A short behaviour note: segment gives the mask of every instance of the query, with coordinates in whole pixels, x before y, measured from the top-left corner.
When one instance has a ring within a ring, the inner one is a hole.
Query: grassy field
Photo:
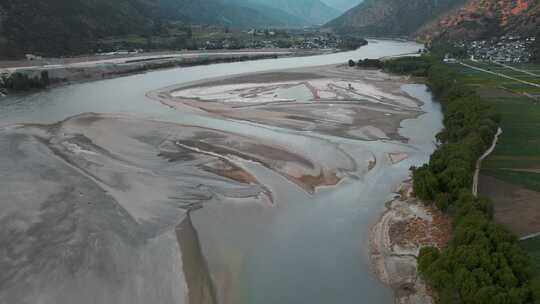
[[[528,85],[507,79],[491,74],[461,66],[456,66],[462,78],[472,87],[482,88],[478,92],[494,106],[501,116],[502,120],[501,126],[504,132],[493,154],[483,162],[483,174],[489,175],[504,181],[520,185],[532,190],[540,191],[540,101],[523,95],[524,93],[535,94],[540,94],[540,88]],[[498,73],[534,83],[540,83],[540,78],[531,75],[494,64],[480,63],[469,63],[475,66]],[[540,65],[531,65],[521,64],[514,67],[535,73],[540,69]]]

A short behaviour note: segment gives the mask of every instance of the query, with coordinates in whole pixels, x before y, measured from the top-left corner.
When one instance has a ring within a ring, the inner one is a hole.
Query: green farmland
[[[465,67],[455,67],[460,69],[460,74],[471,87],[476,88],[485,99],[492,104],[501,116],[501,126],[504,132],[493,154],[482,163],[483,174],[492,176],[507,182],[523,186],[531,190],[540,191],[540,100],[523,95],[526,93],[532,96],[538,95],[540,99],[540,88]],[[469,63],[473,65],[494,72],[499,73],[533,83],[540,83],[540,77],[535,76],[493,64]],[[521,65],[512,66],[533,73],[540,73],[540,65]]]
[[[527,214],[540,214],[540,88],[515,81],[488,73],[461,66],[456,65],[459,75],[487,101],[495,107],[501,118],[501,126],[503,133],[494,152],[482,163],[482,175],[490,176],[502,181],[531,191],[524,196],[509,197],[516,204],[514,209],[521,208],[510,212],[509,221],[526,221]],[[522,72],[494,64],[467,62],[468,64],[497,73],[516,78],[527,82],[540,84],[540,78],[531,74],[540,74],[540,65],[526,64],[512,65],[514,68],[527,71]],[[520,242],[529,253],[535,267],[534,271],[540,276],[540,236]],[[526,222],[531,228],[530,233],[539,232],[537,221]],[[523,199],[528,200],[525,209],[523,203]],[[496,204],[498,198],[494,197]]]

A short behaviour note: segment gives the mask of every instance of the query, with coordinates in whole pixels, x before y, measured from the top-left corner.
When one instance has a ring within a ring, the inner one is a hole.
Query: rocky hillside
[[[350,10],[340,17],[328,23],[326,27],[331,28],[337,31],[354,32],[371,35],[401,36],[408,35],[415,32],[427,23],[433,20],[438,16],[450,10],[463,3],[465,0],[410,0],[406,1],[400,0],[365,0],[364,2]]]
[[[465,4],[457,8],[446,13],[435,20],[423,26],[415,35],[421,39],[430,40],[434,39],[453,40],[470,40],[487,38],[507,34],[526,36],[531,36],[537,34],[540,29],[540,1],[536,0],[468,0]]]

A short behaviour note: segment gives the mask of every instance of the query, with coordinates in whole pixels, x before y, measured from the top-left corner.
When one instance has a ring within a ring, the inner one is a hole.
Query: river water
[[[384,209],[384,202],[393,197],[392,191],[407,177],[409,167],[426,162],[434,148],[434,136],[442,127],[440,109],[424,85],[404,85],[404,91],[424,102],[422,110],[426,113],[415,119],[403,121],[400,134],[410,139],[408,143],[392,141],[362,141],[317,134],[306,134],[284,129],[185,113],[166,107],[144,96],[150,91],[169,86],[215,77],[283,69],[345,63],[350,59],[376,58],[416,52],[421,46],[415,43],[379,40],[372,40],[369,45],[355,51],[310,57],[275,59],[162,70],[118,78],[66,86],[26,95],[13,95],[0,100],[0,127],[16,123],[53,123],[85,112],[134,114],[156,120],[195,125],[264,138],[280,137],[290,141],[302,141],[309,145],[311,140],[332,143],[352,155],[369,151],[379,160],[374,168],[366,175],[346,179],[336,187],[321,189],[313,194],[306,193],[270,171],[247,163],[262,184],[273,192],[275,207],[264,210],[214,203],[192,213],[191,218],[199,239],[200,246],[214,280],[227,283],[218,284],[217,297],[224,303],[254,303],[258,304],[297,303],[392,303],[392,291],[377,280],[372,271],[368,257],[368,238],[369,228]],[[386,161],[385,153],[396,150],[406,152],[410,158],[397,164]]]

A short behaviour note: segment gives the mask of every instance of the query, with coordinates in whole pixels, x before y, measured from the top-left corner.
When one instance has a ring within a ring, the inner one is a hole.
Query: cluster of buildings
[[[331,35],[319,35],[317,36],[303,37],[303,39],[299,40],[296,44],[292,46],[293,48],[306,49],[333,49],[338,48],[342,41],[336,37]]]
[[[310,49],[337,49],[342,41],[334,35],[326,34],[300,34],[277,34],[273,31],[258,31],[252,30],[247,32],[251,37],[226,38],[209,40],[203,42],[200,49],[232,49],[249,48],[253,49],[274,48]]]
[[[531,47],[535,42],[535,37],[524,38],[519,36],[506,35],[502,37],[490,40],[483,40],[464,43],[458,43],[457,46],[466,49],[468,55],[472,60],[483,61],[491,61],[511,63],[520,63],[529,62],[531,55]]]

